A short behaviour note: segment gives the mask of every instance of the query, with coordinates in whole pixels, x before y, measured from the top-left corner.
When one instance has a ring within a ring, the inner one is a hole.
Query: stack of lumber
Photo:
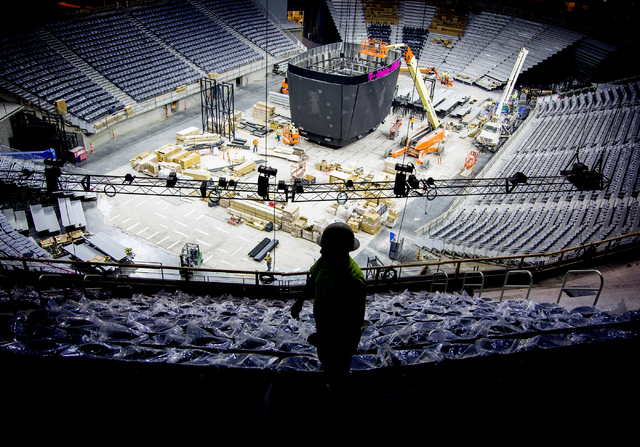
[[[252,172],[257,169],[256,163],[254,161],[250,160],[234,167],[233,170],[235,175],[239,177],[246,175]]]
[[[199,165],[201,160],[201,155],[197,152],[189,152],[189,154],[179,160],[179,163],[183,170],[188,168],[195,167]]]
[[[175,163],[179,164],[181,159],[182,159],[192,154],[192,152],[187,150],[181,149],[179,149],[179,150],[168,155],[164,157],[164,161],[170,163]]]
[[[168,144],[156,150],[155,153],[158,162],[160,162],[167,161],[167,157],[180,151],[182,149],[180,148],[170,144]]]
[[[184,146],[190,145],[209,144],[214,144],[219,142],[221,138],[220,134],[214,133],[205,133],[201,135],[190,135],[184,136],[181,140],[177,140],[177,144],[180,144]]]
[[[186,137],[191,136],[195,136],[200,135],[200,129],[194,126],[191,126],[176,133],[176,138],[177,144],[181,144],[181,143]]]
[[[256,201],[248,200],[230,200],[229,206],[227,209],[229,214],[232,214],[244,218],[249,224],[249,221],[272,222],[276,228],[276,229],[280,227],[282,220],[282,210],[272,207]]]
[[[184,169],[182,172],[183,175],[188,176],[194,179],[195,180],[211,180],[212,176],[210,172],[204,169],[188,168],[190,169]]]
[[[156,154],[149,151],[146,151],[134,157],[130,160],[132,168],[140,172],[148,171],[157,174],[157,158]]]
[[[279,105],[286,108],[289,108],[290,104],[289,99],[289,95],[276,92],[271,91],[273,92],[269,92],[268,99],[269,102],[275,104]]]
[[[252,117],[258,119],[262,121],[267,122],[275,116],[275,105],[267,103],[260,101],[253,106],[252,113]]]

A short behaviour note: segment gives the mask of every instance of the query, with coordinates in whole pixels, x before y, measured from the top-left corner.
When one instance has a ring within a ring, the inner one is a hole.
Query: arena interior
[[[34,428],[42,439],[195,440],[321,439],[345,436],[402,439],[503,439],[526,434],[568,439],[605,433],[611,441],[622,435],[636,414],[637,387],[626,380],[638,352],[639,310],[640,78],[636,63],[638,7],[622,1],[219,0],[43,1],[12,3],[6,9],[0,51],[0,206],[1,355],[4,403],[15,431]],[[306,304],[298,321],[288,313],[320,251],[315,239],[330,222],[348,222],[362,244],[352,255],[365,274],[368,288],[366,322],[357,354],[353,356],[348,391],[327,389],[315,349],[306,339],[314,330],[312,303]],[[440,145],[418,154],[409,150],[416,132],[433,129],[433,116],[424,104],[403,50],[410,47],[443,134]],[[394,46],[384,58],[360,53],[373,40]],[[492,121],[503,129],[495,145],[478,137]]]

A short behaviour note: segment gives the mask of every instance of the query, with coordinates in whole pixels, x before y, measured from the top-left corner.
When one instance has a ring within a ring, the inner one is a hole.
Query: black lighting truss
[[[234,113],[234,90],[232,84],[225,82],[218,82],[217,80],[203,77],[200,81],[202,127],[205,132],[218,134],[231,139],[235,138]]]
[[[485,196],[507,194],[544,194],[589,189],[605,189],[608,182],[600,182],[588,188],[579,187],[565,176],[529,177],[519,174],[506,178],[436,179],[417,179],[412,175],[407,179],[405,174],[397,173],[395,181],[319,183],[315,184],[289,183],[282,180],[276,183],[272,178],[258,183],[239,182],[222,178],[218,180],[190,180],[180,179],[174,174],[166,178],[139,177],[129,174],[124,176],[108,175],[90,175],[62,173],[58,167],[49,166],[39,171],[17,170],[0,170],[0,178],[4,183],[50,193],[103,193],[110,198],[118,194],[170,196],[192,196],[209,199],[216,202],[223,198],[238,200],[266,200],[283,203],[294,202],[334,201],[342,204],[353,198],[424,197],[430,200],[440,197],[480,195]]]

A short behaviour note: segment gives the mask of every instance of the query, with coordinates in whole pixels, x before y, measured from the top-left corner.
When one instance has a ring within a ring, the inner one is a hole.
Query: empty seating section
[[[207,8],[223,21],[244,37],[249,40],[262,49],[275,56],[284,55],[288,53],[297,51],[296,45],[278,28],[269,20],[265,17],[265,13],[251,0],[202,0],[199,2]]]
[[[68,112],[87,121],[92,121],[108,113],[108,109],[112,104],[122,108],[121,103],[47,45],[32,29],[25,29],[18,32],[0,37],[0,78],[34,95],[49,104],[54,104],[57,100],[64,99]]]
[[[557,27],[493,13],[483,12],[471,16],[463,37],[459,41],[453,40],[454,47],[441,62],[441,68],[451,73],[459,80],[470,83],[474,82],[486,88],[494,88],[506,83],[509,77],[520,49],[525,46],[529,51],[522,70],[527,70],[577,42],[584,37],[580,34]]]
[[[428,33],[426,29],[411,27],[403,27],[402,38],[404,43],[408,45],[411,49],[414,55],[420,55],[424,46],[424,43],[427,37]]]
[[[213,72],[224,73],[263,59],[265,55],[255,50],[249,41],[263,48],[267,42],[270,55],[279,56],[298,51],[298,47],[266,17],[264,12],[250,0],[238,1],[212,0],[203,2],[209,11],[188,0],[173,0],[165,4],[130,12],[119,12],[106,16],[52,21],[43,24],[46,31],[52,35],[105,78],[138,102],[165,94],[181,85],[194,83],[206,73]],[[123,103],[101,87],[54,49],[31,28],[8,32],[0,38],[0,79],[17,94],[26,92],[40,99],[51,107],[57,100],[65,99],[68,113],[87,122],[93,122],[109,113],[110,107],[123,108]],[[244,41],[229,29],[234,29],[249,40]],[[213,15],[219,14],[220,22]]]
[[[263,57],[218,24],[213,19],[183,0],[178,0],[161,6],[132,12],[133,16],[160,38],[197,65],[209,73],[215,72],[223,73],[260,60]]]
[[[365,16],[362,3],[349,0],[326,0],[330,12],[337,30],[340,35],[342,41],[358,43],[363,39],[367,37],[367,26],[365,22]]]
[[[369,24],[367,27],[367,37],[371,39],[379,39],[390,44],[391,40],[391,25],[373,24]]]
[[[599,160],[603,162],[603,174],[611,183],[604,191],[578,191],[468,198],[458,201],[458,211],[450,213],[431,227],[426,238],[435,249],[452,251],[461,256],[490,256],[503,254],[540,253],[559,250],[639,230],[638,196],[640,189],[638,179],[640,168],[640,135],[638,126],[640,107],[635,84],[608,86],[600,89],[580,92],[560,98],[551,96],[540,98],[534,111],[520,129],[505,146],[495,162],[484,176],[488,178],[500,178],[523,172],[529,177],[559,176],[562,170],[570,168],[576,156],[591,169],[597,168]]]
[[[488,89],[498,88],[507,82],[521,48],[525,46],[529,51],[522,70],[525,71],[584,39],[584,35],[555,26],[490,12],[469,15],[469,20],[462,37],[427,32],[437,11],[437,7],[427,5],[422,2],[408,0],[400,2],[398,10],[400,17],[399,25],[386,25],[385,29],[379,28],[385,25],[364,25],[364,15],[361,3],[344,0],[328,0],[327,3],[335,24],[343,40],[356,42],[365,37],[387,38],[390,43],[407,43],[412,49],[421,67],[434,67],[441,72],[448,72],[460,81],[477,84]],[[611,50],[604,48],[603,54]],[[597,46],[592,42],[589,48]],[[447,41],[447,45],[443,45],[442,40]]]
[[[199,79],[199,73],[148,36],[123,14],[118,13],[110,16],[93,18],[79,21],[67,20],[45,24],[46,28],[70,49],[113,83],[137,101],[143,101],[168,92],[181,85],[193,83]]]

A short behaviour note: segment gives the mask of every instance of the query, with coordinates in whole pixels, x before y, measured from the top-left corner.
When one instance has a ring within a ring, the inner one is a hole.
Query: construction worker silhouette
[[[305,299],[313,299],[313,313],[317,332],[308,337],[308,341],[317,348],[317,355],[328,378],[329,384],[342,382],[350,371],[351,357],[356,352],[361,336],[365,313],[366,301],[366,285],[362,271],[348,253],[358,248],[360,244],[350,227],[345,222],[338,222],[328,225],[316,241],[321,247],[321,257],[310,269],[310,276],[301,295],[291,308],[291,315],[298,320]]]

